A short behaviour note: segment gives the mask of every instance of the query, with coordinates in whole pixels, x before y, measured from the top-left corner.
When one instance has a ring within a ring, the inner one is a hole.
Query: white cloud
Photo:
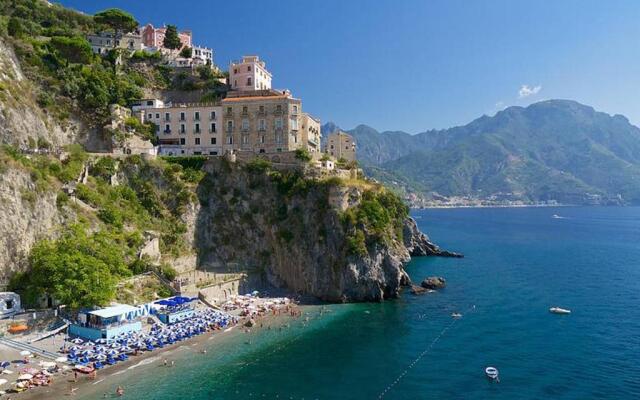
[[[505,103],[503,101],[499,101],[495,104],[494,108],[497,110],[504,110],[506,107]]]
[[[524,98],[539,93],[542,88],[540,85],[536,86],[530,86],[525,84],[523,85],[522,85],[518,92],[518,97],[520,98]]]

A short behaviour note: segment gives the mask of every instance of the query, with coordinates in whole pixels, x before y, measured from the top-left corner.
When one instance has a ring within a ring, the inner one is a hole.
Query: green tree
[[[138,25],[138,23],[132,15],[122,10],[115,8],[111,8],[95,14],[94,19],[95,22],[110,28],[114,34],[113,47],[115,50],[117,41],[121,35],[132,31],[136,29]]]
[[[192,48],[187,46],[186,46],[181,50],[180,55],[181,57],[188,58],[192,58],[193,52]]]
[[[23,29],[21,24],[17,17],[11,17],[9,20],[8,24],[7,29],[8,34],[13,37],[20,37],[23,33]]]
[[[51,46],[68,62],[75,63],[81,63],[85,64],[90,62],[93,53],[90,45],[86,39],[81,37],[71,37],[53,36],[50,41]]]
[[[108,233],[100,232],[88,235],[83,226],[75,225],[62,235],[60,239],[53,241],[46,240],[37,243],[33,248],[30,255],[31,271],[23,278],[27,299],[32,301],[42,294],[48,294],[72,308],[107,304],[115,295],[115,287],[119,278],[131,274],[124,262],[124,254],[121,247]]]
[[[175,25],[167,25],[165,35],[163,42],[163,47],[170,49],[179,49],[182,45],[182,44],[178,35],[177,28]]]

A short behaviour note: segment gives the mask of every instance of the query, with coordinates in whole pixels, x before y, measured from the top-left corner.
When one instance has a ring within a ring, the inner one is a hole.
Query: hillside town
[[[247,55],[229,63],[227,78],[219,78],[225,86],[223,97],[219,101],[178,103],[161,98],[145,98],[130,104],[128,111],[115,106],[113,111],[114,127],[122,126],[123,119],[132,116],[142,123],[152,123],[155,127],[156,145],[133,138],[114,146],[114,152],[171,156],[218,156],[238,153],[271,155],[277,153],[287,153],[299,150],[307,151],[316,162],[326,155],[335,161],[342,160],[349,162],[355,161],[356,146],[352,137],[340,130],[332,133],[323,141],[320,119],[303,110],[302,100],[295,97],[289,89],[274,89],[272,85],[273,75],[267,67],[266,62],[256,55]],[[187,30],[178,32],[173,26],[155,27],[150,23],[131,32],[114,37],[114,33],[100,32],[86,37],[96,54],[106,54],[115,47],[128,53],[141,52],[158,55],[167,66],[189,73],[195,73],[196,68],[204,66],[220,73],[214,61],[212,49],[194,44],[193,32]],[[179,40],[179,45],[169,49],[165,44],[168,29],[173,30]]]

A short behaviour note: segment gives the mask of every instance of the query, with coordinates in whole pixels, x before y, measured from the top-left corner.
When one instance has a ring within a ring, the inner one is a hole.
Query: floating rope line
[[[390,390],[400,382],[409,371],[411,369],[425,356],[450,328],[454,326],[459,319],[455,317],[452,322],[445,327],[432,342],[428,345],[426,349],[419,354],[405,369],[389,386],[382,391],[378,397],[378,399],[382,399]],[[475,309],[475,305],[472,305],[467,311]]]

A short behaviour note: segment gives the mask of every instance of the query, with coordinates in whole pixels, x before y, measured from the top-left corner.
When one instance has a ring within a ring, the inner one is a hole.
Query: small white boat
[[[450,315],[454,318],[461,318],[462,316],[462,314],[458,313],[453,313]]]
[[[551,307],[549,310],[549,312],[556,314],[571,314],[571,311],[567,309],[565,309],[558,307]]]
[[[553,214],[552,217],[554,219],[565,219],[565,217],[563,217],[557,214]]]
[[[499,371],[494,367],[486,367],[485,370],[486,377],[494,381],[499,382]]]

